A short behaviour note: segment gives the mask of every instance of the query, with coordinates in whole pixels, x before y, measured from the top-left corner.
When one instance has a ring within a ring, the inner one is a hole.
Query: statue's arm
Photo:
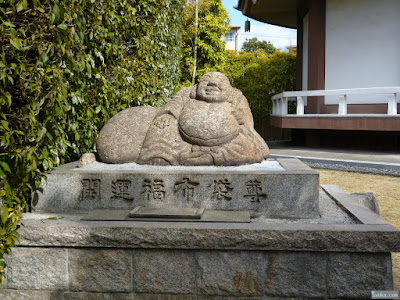
[[[237,94],[235,98],[234,105],[234,109],[232,113],[233,113],[239,124],[248,126],[252,129],[254,127],[254,123],[252,114],[247,100],[243,94],[239,91],[237,89]]]
[[[185,100],[189,97],[190,92],[190,88],[184,88],[176,93],[163,107],[159,114],[154,118],[153,124],[158,128],[163,129],[171,125],[171,122],[178,119],[183,108]]]
[[[184,102],[189,98],[191,87],[190,87],[179,90],[164,106],[162,112],[162,114],[169,114],[175,117],[175,119],[178,119],[184,106]]]

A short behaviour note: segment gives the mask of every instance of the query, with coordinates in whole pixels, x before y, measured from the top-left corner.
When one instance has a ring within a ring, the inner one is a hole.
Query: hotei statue
[[[172,99],[161,108],[143,107],[135,107],[122,111],[111,119],[100,132],[97,142],[97,150],[100,161],[111,163],[137,162],[141,164],[164,165],[239,165],[260,162],[268,156],[269,152],[268,146],[255,130],[252,115],[247,100],[240,91],[232,87],[228,79],[224,74],[217,72],[209,72],[202,77],[197,85],[180,90]]]

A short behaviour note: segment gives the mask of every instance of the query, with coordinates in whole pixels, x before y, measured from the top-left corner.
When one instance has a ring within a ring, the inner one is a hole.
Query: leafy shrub
[[[264,40],[260,41],[256,38],[252,38],[248,39],[246,38],[245,42],[243,43],[242,50],[248,52],[253,52],[260,49],[264,51],[267,55],[273,54],[277,49],[275,48],[271,42],[267,41]]]
[[[226,61],[225,42],[220,38],[226,35],[230,28],[228,15],[220,0],[199,0],[198,11],[198,26],[197,49],[197,56],[196,79],[198,79],[207,72],[214,71],[220,71]],[[185,10],[183,18],[182,49],[181,72],[181,87],[187,86],[191,85],[194,61],[193,49],[195,36],[195,5],[194,1],[188,1]]]
[[[272,102],[271,97],[276,94],[285,91],[295,90],[296,86],[296,55],[291,53],[285,53],[278,50],[268,56],[264,50],[260,49],[249,53],[241,51],[238,56],[234,51],[228,51],[228,58],[224,71],[230,80],[233,86],[241,90],[248,100],[254,117],[260,119],[272,113]]]
[[[17,229],[21,222],[22,213],[28,210],[31,191],[38,187],[44,171],[50,170],[58,164],[77,159],[84,152],[92,151],[98,131],[111,116],[128,107],[138,105],[159,105],[173,94],[178,83],[181,30],[179,26],[185,0],[140,0],[136,1],[120,0],[0,0],[0,42],[2,49],[0,56],[0,257],[0,284],[4,270],[3,254],[8,252],[18,239]]]

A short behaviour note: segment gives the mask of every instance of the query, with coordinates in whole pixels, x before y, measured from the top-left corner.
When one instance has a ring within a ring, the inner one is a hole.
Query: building
[[[229,32],[227,34],[224,38],[225,42],[226,42],[225,46],[225,50],[233,50],[237,52],[241,50],[239,48],[240,46],[240,30],[241,26],[239,25],[231,25],[230,28]]]
[[[373,148],[379,147],[400,149],[400,107],[399,103],[400,89],[400,20],[398,13],[400,9],[400,1],[394,0],[239,0],[238,7],[244,15],[266,23],[297,29],[297,92],[285,92],[273,97],[274,109],[271,123],[277,127],[293,129],[294,138],[303,139],[306,143],[315,145],[338,144],[338,138],[346,146],[346,141],[358,143],[362,147],[367,146]],[[288,109],[289,101],[296,101],[296,110],[292,115]]]

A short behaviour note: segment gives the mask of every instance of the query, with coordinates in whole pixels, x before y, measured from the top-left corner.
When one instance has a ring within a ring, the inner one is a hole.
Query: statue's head
[[[197,86],[196,91],[196,96],[192,98],[194,98],[208,102],[223,102],[228,100],[229,91],[231,91],[232,87],[227,76],[222,73],[218,72],[209,72],[202,76]]]

